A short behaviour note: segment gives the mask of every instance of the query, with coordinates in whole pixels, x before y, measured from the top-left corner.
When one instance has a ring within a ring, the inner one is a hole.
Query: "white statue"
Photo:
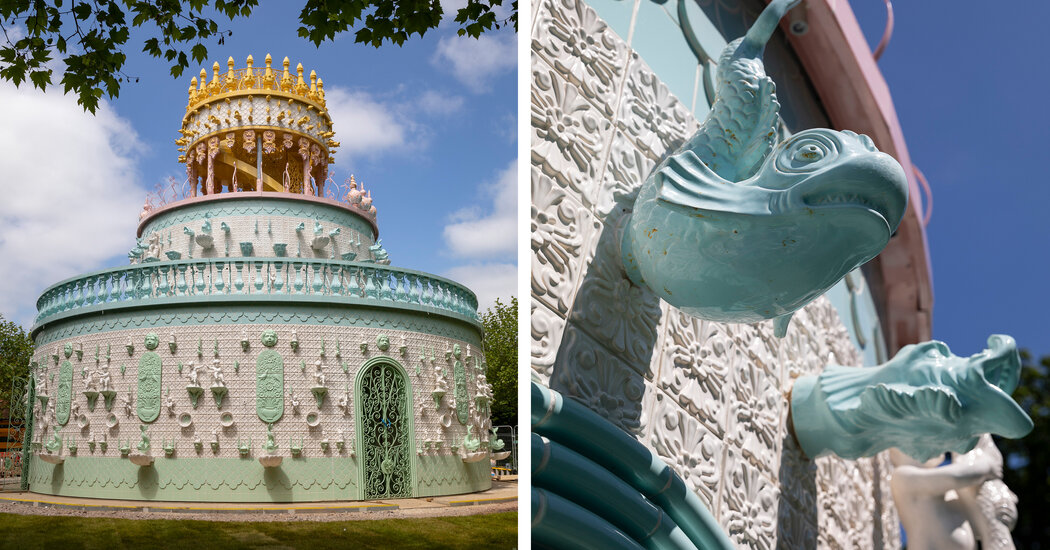
[[[130,418],[132,416],[133,410],[132,395],[129,390],[127,397],[123,400],[126,416]]]
[[[214,359],[210,371],[212,375],[213,379],[212,387],[225,387],[222,370],[219,359]]]
[[[908,545],[911,550],[975,550],[979,538],[982,542],[982,549],[1014,549],[1008,530],[1016,519],[1016,498],[1001,481],[1003,461],[990,436],[985,434],[975,449],[963,455],[956,455],[951,464],[937,467],[943,460],[942,455],[922,464],[896,449],[890,449],[890,457],[895,467],[891,479],[892,494],[908,539]],[[1008,509],[1004,517],[996,511],[997,507]]]
[[[144,257],[151,257],[159,259],[160,253],[160,235],[157,233],[155,233],[150,236],[149,240],[149,244],[146,253]]]
[[[110,376],[108,366],[102,366],[99,370],[99,387],[100,391],[108,391],[110,388]]]
[[[187,367],[189,371],[187,377],[189,381],[189,386],[194,386],[199,387],[199,372],[200,366],[195,364],[193,361],[188,361]]]
[[[86,390],[91,391],[97,391],[97,384],[95,378],[95,371],[88,371],[87,373]]]
[[[290,391],[289,399],[293,409],[293,414],[298,414],[299,411],[300,401],[296,398],[293,387]]]
[[[325,387],[326,378],[323,370],[323,366],[321,360],[317,360],[315,363],[317,371],[315,374],[316,387]]]
[[[166,407],[168,411],[169,416],[175,416],[176,412],[175,413],[175,408],[176,404],[169,391],[166,400]]]

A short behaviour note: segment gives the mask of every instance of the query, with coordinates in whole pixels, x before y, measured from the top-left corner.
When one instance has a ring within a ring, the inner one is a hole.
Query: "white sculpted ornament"
[[[193,361],[189,361],[187,365],[188,371],[187,377],[189,381],[189,386],[194,386],[199,387],[199,372],[200,366],[195,364]]]
[[[212,387],[225,387],[222,369],[219,359],[214,359],[212,365],[210,369],[213,379]]]
[[[889,453],[895,467],[891,479],[892,494],[907,536],[908,547],[913,550],[973,550],[977,548],[977,540],[981,540],[981,548],[1001,550],[1014,548],[1009,532],[1016,520],[1016,498],[1001,480],[1003,461],[990,436],[985,434],[976,448],[964,455],[956,455],[950,464],[937,468],[943,457],[939,456],[924,463],[920,463],[894,448]]]

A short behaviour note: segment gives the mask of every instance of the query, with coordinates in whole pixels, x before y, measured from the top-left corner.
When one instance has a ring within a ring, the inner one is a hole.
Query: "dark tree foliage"
[[[6,320],[0,315],[0,417],[6,420],[6,415],[11,398],[12,380],[18,376],[23,376],[27,373],[33,350],[33,340],[20,325]]]
[[[208,45],[221,45],[232,32],[221,28],[218,20],[248,18],[259,0],[0,0],[0,78],[19,85],[27,80],[42,90],[52,84],[53,68],[49,63],[57,57],[66,65],[61,81],[65,93],[73,92],[86,110],[94,113],[102,96],[117,97],[122,84],[136,79],[123,72],[131,27],[144,27],[151,37],[144,41],[142,51],[171,63],[170,72],[176,78],[190,65],[190,59],[199,64],[208,60]],[[443,13],[439,0],[306,0],[299,16],[299,35],[318,45],[340,33],[356,28],[354,41],[378,47],[388,42],[400,45],[415,33],[421,36],[440,23]],[[486,31],[510,25],[517,27],[517,0],[512,0],[510,14],[506,19],[498,19],[495,10],[504,0],[468,0],[467,5],[457,11],[455,20],[459,25],[458,34],[476,38]]]
[[[481,315],[485,333],[483,343],[485,355],[488,366],[486,373],[487,380],[493,386],[493,402],[491,406],[492,425],[517,425],[517,405],[518,401],[517,380],[518,320],[518,305],[516,297],[510,297],[510,304],[504,304],[498,298],[494,306]]]
[[[994,438],[1005,459],[1004,480],[1019,498],[1018,507],[1018,522],[1012,534],[1017,548],[1034,549],[1050,549],[1050,522],[1047,515],[1050,510],[1050,356],[1044,356],[1036,363],[1028,350],[1021,350],[1022,366],[1020,382],[1013,396],[1034,421],[1034,430],[1023,438],[1017,440]]]

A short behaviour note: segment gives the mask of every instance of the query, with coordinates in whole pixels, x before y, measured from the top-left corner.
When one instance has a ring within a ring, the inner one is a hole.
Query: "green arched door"
[[[360,376],[358,384],[359,429],[361,434],[361,450],[363,474],[363,493],[365,499],[412,497],[411,468],[411,429],[408,385],[403,370],[386,361],[367,365]]]

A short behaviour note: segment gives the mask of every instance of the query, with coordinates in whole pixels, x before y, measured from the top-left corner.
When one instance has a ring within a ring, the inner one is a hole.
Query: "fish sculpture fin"
[[[785,338],[790,321],[793,315],[793,312],[774,318],[774,335],[778,338]]]
[[[914,386],[880,383],[867,388],[861,393],[859,402],[861,410],[878,410],[881,414],[897,419],[913,419],[917,422],[927,422],[931,419],[936,419],[941,423],[951,424],[956,422],[962,414],[962,405],[954,392],[945,387],[933,386],[916,387]]]
[[[757,187],[742,185],[726,180],[717,174],[692,151],[686,150],[669,157],[657,171],[656,183],[658,187],[660,200],[671,204],[714,213],[729,213],[759,215],[770,214],[769,193]]]

